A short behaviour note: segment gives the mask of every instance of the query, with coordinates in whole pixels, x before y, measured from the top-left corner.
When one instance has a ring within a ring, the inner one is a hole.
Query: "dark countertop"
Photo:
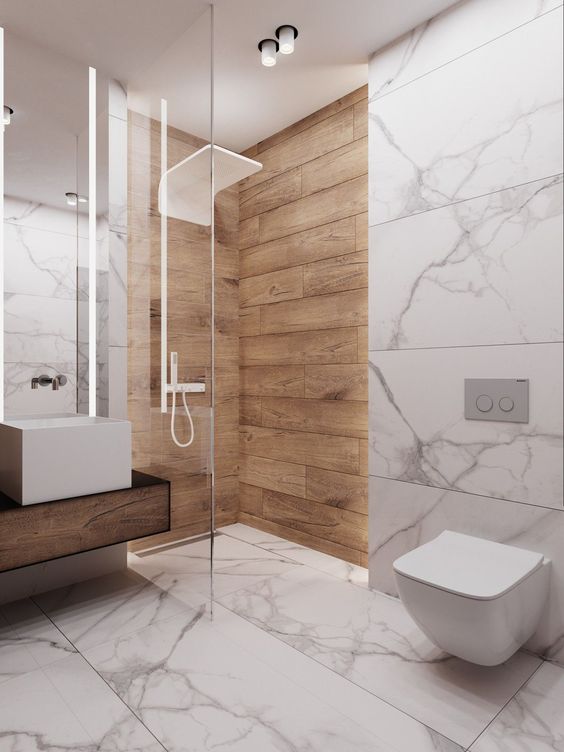
[[[138,488],[151,486],[169,482],[167,480],[135,470],[132,470],[132,483],[131,488]],[[32,507],[51,503],[53,502],[42,502],[38,504],[26,505],[20,505],[4,494],[0,493],[0,512],[17,509],[29,509]],[[101,492],[102,493],[113,493],[123,489],[114,489],[113,491]],[[100,494],[91,494],[95,496]]]

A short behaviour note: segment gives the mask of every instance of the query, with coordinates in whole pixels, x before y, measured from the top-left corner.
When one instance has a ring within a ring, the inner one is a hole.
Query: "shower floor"
[[[216,539],[213,615],[209,603],[209,540],[200,540],[129,558],[129,570],[0,607],[0,751],[79,750],[170,752],[456,752],[537,752],[564,749],[564,669],[521,651],[499,668],[477,667],[441,653],[424,637],[397,600],[368,590],[366,570],[240,524],[223,528]]]

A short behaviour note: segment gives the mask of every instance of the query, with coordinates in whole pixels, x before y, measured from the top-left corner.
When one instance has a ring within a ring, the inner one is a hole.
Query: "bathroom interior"
[[[0,0],[0,198],[4,219],[0,241],[0,373],[0,752],[211,752],[564,752],[564,671],[563,324],[562,3],[557,0],[214,0],[96,0]]]

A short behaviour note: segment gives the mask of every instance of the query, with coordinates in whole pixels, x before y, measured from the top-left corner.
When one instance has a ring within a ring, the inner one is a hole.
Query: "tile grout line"
[[[560,4],[524,21],[516,26],[464,52],[417,76],[389,91],[383,93],[378,96],[370,97],[370,92],[368,96],[368,106],[379,101],[388,96],[442,69],[501,39],[549,14],[562,8],[562,2]],[[428,25],[444,12],[438,13],[426,22],[423,22],[420,26]],[[411,32],[407,32],[403,37],[408,37],[420,27],[416,27]],[[393,41],[385,46],[381,52],[393,45]],[[419,40],[419,42],[425,33],[426,28]],[[374,56],[379,55],[378,51],[376,51]],[[451,10],[450,7],[445,10]]]
[[[127,704],[115,690],[98,671],[72,641],[51,618],[31,595],[29,599],[43,614],[51,623],[55,628],[69,643],[76,652],[105,684],[120,702],[139,722],[155,740],[165,752],[170,752],[151,730],[146,725],[136,712]],[[62,698],[69,710],[75,715],[66,701]]]
[[[457,344],[453,345],[443,345],[396,348],[383,348],[369,349],[368,353],[380,353],[384,352],[388,353],[392,353],[420,351],[445,350],[468,349],[474,348],[501,347],[536,346],[557,345],[562,344],[564,340],[559,339],[557,340],[545,340],[517,342],[493,343],[462,345]],[[329,330],[320,330],[324,332]]]
[[[529,677],[525,679],[512,696],[500,709],[496,714],[466,749],[466,752],[471,752],[471,750],[478,740],[488,729],[505,709],[516,697],[520,692],[544,665],[545,661],[541,657],[541,662],[537,668],[531,673]]]
[[[374,228],[389,224],[421,215],[471,201],[487,198],[491,196],[505,191],[514,190],[536,183],[552,180],[563,177],[564,173],[560,171],[556,173],[515,184],[495,189],[485,193],[449,201],[449,202],[417,211],[370,224],[370,216],[368,217],[369,225],[369,231]],[[370,193],[370,184],[369,186],[369,195]],[[369,205],[370,203],[370,194],[369,196]],[[258,246],[249,246],[252,248]],[[368,212],[370,214],[370,206]]]

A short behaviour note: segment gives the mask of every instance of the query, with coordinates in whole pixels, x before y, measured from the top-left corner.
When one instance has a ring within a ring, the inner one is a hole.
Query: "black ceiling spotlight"
[[[276,55],[280,46],[277,41],[273,39],[264,39],[259,42],[258,47],[261,53],[261,61],[263,66],[270,67],[276,65]]]
[[[276,29],[276,36],[279,41],[279,49],[282,54],[292,54],[294,51],[294,41],[298,36],[298,32],[297,28],[291,25],[282,25]]]

